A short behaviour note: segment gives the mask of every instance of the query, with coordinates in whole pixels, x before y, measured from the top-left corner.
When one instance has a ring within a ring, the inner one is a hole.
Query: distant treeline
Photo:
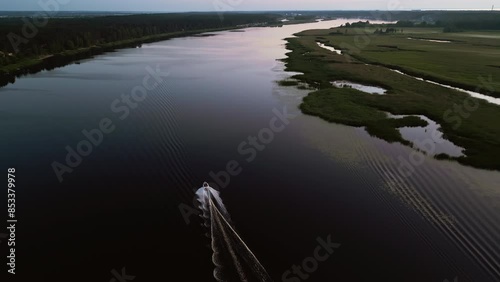
[[[500,30],[500,12],[495,11],[485,12],[471,12],[442,12],[420,18],[418,21],[414,20],[402,20],[397,22],[396,26],[401,27],[426,26],[443,27],[445,32],[453,32],[469,30]]]
[[[373,11],[298,11],[294,12],[304,18],[316,17],[331,18],[337,18],[373,20],[379,20],[397,22],[396,27],[432,26],[445,28],[445,31],[474,30],[500,30],[500,11],[422,11],[418,10],[414,11],[399,11],[395,6],[395,10],[381,11],[383,10]],[[366,27],[371,25],[366,21],[362,21],[345,25],[345,27],[360,28]],[[278,12],[284,14],[289,14],[293,12]]]
[[[297,11],[292,13],[300,14],[302,17],[313,16],[317,16],[334,18],[361,19],[369,20],[400,21],[421,22],[434,23],[440,21],[440,23],[471,23],[473,28],[481,29],[485,27],[491,26],[492,23],[495,27],[500,20],[500,11],[426,11],[420,10],[406,11],[398,10],[402,8],[396,6],[393,10],[357,11]],[[275,13],[286,14],[290,14],[291,12],[280,11]],[[479,24],[480,22],[484,22],[484,24]]]
[[[222,16],[216,13],[177,13],[175,14],[144,14],[112,16],[65,18],[43,18],[15,17],[0,18],[0,65],[14,64],[19,61],[27,58],[31,58],[110,43],[169,33],[198,30],[224,28],[243,25],[250,25],[260,23],[275,23],[280,15],[272,14],[226,13]]]
[[[393,21],[398,20],[394,27],[442,27],[445,32],[455,32],[469,30],[500,30],[500,12],[496,11],[415,11],[393,12],[386,11],[385,13],[381,11],[365,12],[350,12],[346,15],[359,15],[360,18],[364,18],[376,20],[389,20]],[[373,25],[368,21],[360,21],[353,23],[348,23],[341,27],[361,28]],[[331,15],[336,14],[332,12]]]
[[[16,69],[21,69],[33,64],[26,61],[69,51],[98,47],[109,47],[109,43],[122,42],[133,42],[143,40],[140,38],[163,39],[161,35],[173,33],[188,33],[195,30],[218,29],[264,23],[277,25],[281,24],[279,18],[291,18],[309,20],[316,18],[330,19],[335,18],[358,18],[373,20],[398,21],[397,26],[402,27],[421,25],[427,25],[443,27],[445,31],[455,31],[481,29],[500,29],[500,12],[492,11],[472,12],[444,11],[392,11],[285,11],[269,13],[250,12],[246,13],[182,13],[158,14],[111,15],[69,13],[64,13],[61,17],[41,18],[22,16],[30,13],[11,13],[5,17],[0,17],[0,73],[9,73]],[[360,27],[370,23],[364,22],[351,24],[351,27]]]

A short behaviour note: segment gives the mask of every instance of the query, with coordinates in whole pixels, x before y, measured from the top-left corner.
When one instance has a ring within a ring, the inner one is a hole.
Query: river
[[[305,277],[287,271],[310,260],[321,239],[341,244],[328,258],[303,273],[309,281],[437,281],[493,281],[500,278],[500,173],[466,167],[454,162],[434,160],[400,144],[391,144],[368,135],[364,129],[334,124],[300,113],[298,106],[308,91],[279,86],[276,81],[290,77],[278,59],[286,57],[285,38],[301,30],[339,26],[344,20],[270,28],[249,28],[241,32],[215,32],[212,36],[179,38],[111,52],[67,66],[22,77],[0,90],[0,111],[2,168],[16,167],[18,215],[17,260],[19,278],[43,281],[111,281],[122,270],[142,281],[213,281],[211,252],[195,214],[186,222],[179,210],[190,211],[195,191],[205,180],[220,188],[220,194],[239,234],[275,281],[303,281]],[[79,155],[67,157],[73,149]]]

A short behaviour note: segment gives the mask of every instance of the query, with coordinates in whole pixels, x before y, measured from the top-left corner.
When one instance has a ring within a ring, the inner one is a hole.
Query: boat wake
[[[207,237],[211,238],[211,247],[213,252],[212,259],[215,266],[214,273],[214,278],[218,281],[256,281],[271,282],[272,280],[262,265],[233,228],[230,217],[219,195],[219,192],[210,187],[206,182],[195,194],[199,203],[198,208],[202,211],[201,216],[204,220],[203,224],[208,230]]]

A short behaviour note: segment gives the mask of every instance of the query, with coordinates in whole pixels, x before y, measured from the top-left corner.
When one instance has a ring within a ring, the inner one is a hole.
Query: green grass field
[[[439,28],[402,28],[403,32],[384,35],[377,35],[373,34],[376,28],[363,29],[359,28],[347,29],[340,28],[327,31],[309,31],[303,35],[314,35],[322,37],[321,41],[338,49],[342,49],[347,53],[364,62],[383,65],[401,70],[411,74],[469,90],[481,92],[496,97],[500,97],[500,31],[484,32],[443,33]],[[491,76],[498,79],[490,84],[493,89],[477,89],[481,82],[480,77],[485,79]],[[451,41],[451,43],[444,43],[424,41],[425,39]],[[329,35],[333,31],[335,35]]]
[[[442,33],[439,29],[423,28],[404,28],[402,33],[378,35],[373,34],[375,27],[362,36],[364,30],[349,29],[347,35],[344,28],[326,30],[313,30],[302,32],[295,38],[288,38],[288,49],[292,50],[285,61],[288,70],[305,73],[294,77],[320,89],[308,95],[301,106],[303,112],[321,117],[326,120],[353,126],[365,126],[370,134],[391,142],[410,143],[401,137],[397,128],[403,126],[420,126],[423,121],[416,119],[407,119],[399,121],[388,119],[384,113],[424,115],[440,124],[447,139],[459,146],[466,148],[466,157],[455,158],[461,163],[483,168],[500,170],[500,126],[494,121],[500,121],[500,106],[489,103],[483,100],[472,98],[467,94],[414,79],[389,70],[385,66],[389,66],[414,74],[456,86],[464,86],[475,91],[482,81],[477,77],[483,77],[488,81],[493,78],[481,92],[495,96],[499,96],[500,82],[500,68],[492,67],[500,64],[500,41],[494,36],[500,36],[500,32],[459,33],[455,34]],[[349,88],[335,88],[330,83],[335,80],[347,80],[382,87],[388,90],[386,95],[373,95]],[[317,46],[318,40],[343,51],[344,55],[339,55]],[[451,43],[438,43],[412,39],[407,37],[436,39],[454,41]],[[368,66],[364,63],[376,63]]]

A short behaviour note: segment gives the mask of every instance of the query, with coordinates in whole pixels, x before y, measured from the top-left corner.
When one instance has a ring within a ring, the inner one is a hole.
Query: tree
[[[73,41],[71,40],[67,40],[65,45],[66,49],[70,50],[74,50],[75,49],[75,45]]]

